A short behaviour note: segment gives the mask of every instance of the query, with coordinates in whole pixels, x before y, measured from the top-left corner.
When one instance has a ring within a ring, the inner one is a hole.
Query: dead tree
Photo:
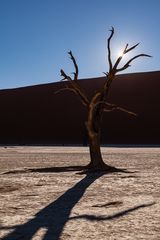
[[[100,91],[97,91],[90,99],[87,95],[85,91],[81,86],[78,81],[78,72],[79,72],[77,63],[71,51],[68,52],[69,55],[73,63],[75,70],[73,78],[66,74],[62,68],[61,71],[61,76],[63,76],[63,80],[67,80],[66,88],[61,89],[60,91],[67,90],[74,92],[78,96],[82,103],[87,109],[88,114],[87,119],[85,123],[88,135],[90,155],[90,163],[86,167],[86,169],[95,170],[103,170],[110,171],[115,170],[115,168],[104,163],[101,152],[100,145],[101,124],[103,113],[115,110],[119,110],[135,116],[136,114],[123,108],[111,103],[107,102],[107,97],[112,83],[117,73],[121,72],[129,67],[132,62],[136,59],[140,57],[150,57],[150,55],[144,54],[140,54],[133,57],[128,61],[121,67],[118,67],[124,55],[133,50],[139,45],[137,44],[129,48],[128,44],[126,44],[122,55],[118,57],[114,64],[112,64],[110,43],[112,38],[114,34],[114,28],[112,27],[110,35],[107,41],[108,59],[109,67],[109,71],[105,73],[106,79],[104,84]]]

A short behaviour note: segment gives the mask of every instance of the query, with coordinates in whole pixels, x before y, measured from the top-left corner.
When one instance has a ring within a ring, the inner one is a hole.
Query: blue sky
[[[109,30],[111,26],[115,26],[115,34],[112,42],[113,60],[118,52],[126,43],[133,44],[140,42],[140,46],[133,53],[146,53],[152,55],[154,58],[142,58],[134,62],[127,72],[139,72],[160,70],[160,0],[136,0],[132,1],[128,0],[68,0],[0,0],[0,88],[11,88],[59,81],[61,78],[58,71],[62,68],[69,74],[73,71],[72,65],[67,55],[67,51],[72,50],[78,62],[80,74],[79,78],[87,78],[103,76],[103,72],[108,70],[106,54],[106,40],[109,34]]]

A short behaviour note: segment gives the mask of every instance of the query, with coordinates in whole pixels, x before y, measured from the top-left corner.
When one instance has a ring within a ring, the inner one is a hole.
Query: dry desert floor
[[[88,163],[89,159],[88,147],[19,147],[14,146],[10,147],[0,147],[0,240],[7,240],[83,240],[87,239],[102,240],[160,240],[160,148],[120,148],[102,147],[102,151],[105,162],[118,168],[127,169],[129,172],[118,172],[106,174],[100,173],[81,174],[81,171],[77,171],[77,166],[82,166]]]

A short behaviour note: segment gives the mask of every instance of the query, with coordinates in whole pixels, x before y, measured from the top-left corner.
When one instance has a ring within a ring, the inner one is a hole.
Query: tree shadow
[[[135,173],[138,171],[130,171],[126,169],[121,168],[111,167],[110,169],[106,170],[102,170],[96,169],[98,170],[92,169],[87,169],[87,167],[85,166],[78,165],[76,166],[71,166],[53,167],[35,168],[30,168],[16,169],[9,171],[1,173],[2,175],[9,174],[27,173],[52,173],[69,172],[77,172],[77,174],[83,175],[83,174],[87,175],[88,174],[100,173],[104,174],[113,173]]]
[[[122,205],[124,203],[121,201],[111,201],[113,202],[109,202],[104,204],[98,204],[91,206],[93,207],[100,208],[101,207],[105,207],[105,208],[109,207],[113,207]]]
[[[86,166],[65,166],[61,167],[54,167],[38,168],[30,168],[28,169],[30,173],[31,172],[46,173],[52,173],[67,172],[80,172],[85,170],[86,168]]]
[[[70,220],[81,219],[85,219],[91,221],[101,221],[112,220],[117,218],[122,217],[129,214],[130,213],[137,210],[141,208],[143,208],[151,206],[155,204],[155,202],[150,202],[152,203],[143,204],[127,209],[116,213],[108,216],[101,216],[100,214],[100,216],[85,214],[79,216],[71,217]]]
[[[66,223],[70,220],[78,218],[84,218],[95,221],[104,220],[111,220],[115,216],[106,217],[101,216],[97,217],[92,215],[84,215],[70,218],[70,214],[72,210],[77,203],[82,197],[86,190],[92,183],[105,174],[110,173],[105,171],[101,171],[99,172],[87,172],[84,178],[81,179],[81,180],[68,190],[56,200],[41,210],[30,220],[22,225],[18,225],[9,227],[5,227],[1,226],[0,229],[13,229],[13,231],[1,239],[4,240],[9,240],[18,239],[31,240],[38,230],[42,228],[46,228],[46,233],[42,240],[51,240],[49,239],[57,240],[60,238],[61,234]],[[27,169],[27,172],[36,172],[43,173],[54,172],[79,171],[83,170],[85,168],[82,166],[71,166],[67,167],[59,167],[43,168]],[[121,213],[121,217],[128,212],[135,210],[140,207],[144,207],[144,205],[139,206],[133,209],[127,210],[126,209],[125,213]],[[120,216],[120,213],[117,213],[115,217]],[[119,171],[120,173],[125,171]]]
[[[26,173],[32,172],[39,173],[50,173],[54,172],[52,173],[67,172],[76,171],[80,171],[84,170],[85,167],[83,166],[63,166],[61,167],[53,167],[37,168],[30,168],[16,169],[9,171],[1,173],[4,174],[9,174]]]
[[[101,176],[105,174],[101,172],[100,173],[88,174],[71,188],[65,192],[65,193],[52,203],[47,206],[38,212],[33,219],[30,220],[24,224],[16,226],[14,226],[14,230],[6,236],[1,239],[3,240],[7,240],[20,239],[31,240],[32,238],[36,233],[39,229],[44,228],[47,230],[45,235],[42,240],[50,240],[52,239],[57,240],[59,239],[65,225],[69,219],[69,218],[71,211],[76,204],[81,198],[85,192],[86,189],[97,179],[101,177]]]

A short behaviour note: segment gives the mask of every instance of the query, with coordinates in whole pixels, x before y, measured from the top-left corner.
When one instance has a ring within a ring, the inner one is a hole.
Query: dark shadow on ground
[[[54,167],[38,168],[28,168],[20,169],[16,169],[2,173],[3,174],[10,174],[25,173],[33,172],[42,173],[50,173],[54,172],[52,173],[67,172],[76,171],[80,171],[84,169],[84,166],[66,166],[62,167]]]
[[[72,210],[77,203],[82,197],[86,190],[92,183],[105,174],[108,174],[109,172],[102,171],[104,172],[88,172],[82,180],[81,180],[68,190],[56,200],[41,210],[30,220],[24,224],[12,227],[10,229],[14,230],[0,240],[17,240],[15,239],[31,240],[36,233],[39,229],[44,228],[47,230],[43,240],[56,240],[60,239],[61,234],[65,225],[67,221],[72,220],[78,218],[85,218],[89,220],[95,221],[106,220],[110,220],[114,218],[122,216],[130,212],[142,207],[146,207],[151,205],[141,205],[116,214],[112,216],[107,217],[99,216],[99,217],[92,215],[85,215],[69,218],[70,214]],[[54,172],[75,171],[79,171],[84,169],[84,167],[78,166],[71,166],[69,167],[60,167],[36,169],[29,169],[35,172]],[[1,229],[5,229],[5,227],[1,226]],[[6,229],[9,229],[7,226]],[[121,169],[120,172],[121,174]]]
[[[109,202],[104,204],[98,204],[91,206],[94,207],[99,207],[97,208],[102,207],[107,207],[105,208],[109,207],[113,207],[122,205],[124,203],[121,201],[111,201],[113,202]]]
[[[126,169],[111,167],[112,168],[107,171],[108,170],[95,170],[89,169],[91,170],[86,169],[86,166],[65,166],[61,167],[54,167],[36,168],[32,168],[16,169],[9,171],[1,173],[2,174],[10,174],[27,173],[32,173],[30,172],[39,173],[52,173],[69,172],[79,172],[79,174],[88,174],[96,172],[100,172],[104,174],[116,172],[114,173],[135,173],[138,171],[130,171]]]
[[[121,176],[122,179],[129,178],[140,178],[140,176],[130,175],[126,175],[128,176]],[[133,172],[131,173],[137,173],[137,171]]]
[[[80,181],[67,191],[55,201],[44,208],[36,214],[34,218],[25,223],[25,224],[17,226],[13,231],[13,232],[2,238],[2,240],[13,240],[20,239],[31,240],[33,236],[40,228],[44,228],[48,229],[43,239],[44,240],[57,240],[59,239],[65,225],[69,219],[69,218],[71,211],[78,201],[80,200],[84,193],[87,188],[97,179],[101,177],[104,173],[94,173],[86,175],[81,181]]]
[[[114,214],[107,216],[99,216],[86,214],[78,216],[72,217],[71,216],[70,220],[81,219],[85,219],[91,221],[99,221],[112,220],[116,218],[122,217],[132,212],[141,208],[143,208],[151,206],[155,204],[155,202],[151,202],[153,203],[143,204],[139,205],[128,209],[123,211],[118,212]]]

